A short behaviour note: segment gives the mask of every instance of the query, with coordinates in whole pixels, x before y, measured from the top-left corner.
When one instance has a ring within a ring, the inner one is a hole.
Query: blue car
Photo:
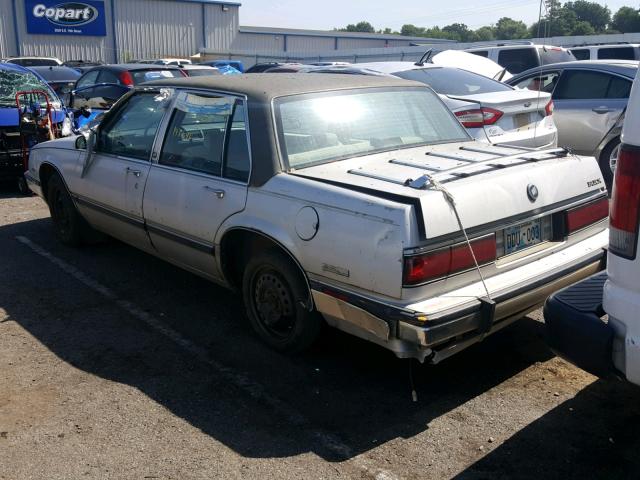
[[[206,65],[218,68],[223,67],[231,67],[237,70],[241,73],[245,72],[244,71],[244,66],[241,61],[227,60],[216,60],[212,61],[208,61],[200,63],[200,65]]]
[[[58,132],[66,131],[70,134],[70,123],[67,117],[67,112],[59,98],[42,77],[30,70],[17,64],[7,63],[0,63],[0,180],[16,180],[21,187],[25,186],[23,175],[25,170],[25,160],[23,156],[23,141],[28,148],[34,143],[35,135],[21,135],[20,118],[16,102],[16,94],[21,91],[42,91],[47,94],[52,105],[52,121]],[[41,105],[43,111],[45,105]]]

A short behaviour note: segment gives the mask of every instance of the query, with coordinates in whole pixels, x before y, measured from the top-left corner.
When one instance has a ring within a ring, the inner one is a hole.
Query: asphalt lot
[[[413,365],[418,401],[412,402],[408,363],[383,350],[336,331],[327,330],[318,344],[305,355],[287,358],[264,347],[250,331],[238,296],[116,241],[78,249],[63,247],[54,239],[46,206],[37,197],[23,197],[3,185],[0,194],[0,479],[75,479],[308,478],[433,479],[536,478],[628,478],[640,476],[640,389],[617,381],[600,381],[554,357],[545,345],[539,311],[438,366]]]

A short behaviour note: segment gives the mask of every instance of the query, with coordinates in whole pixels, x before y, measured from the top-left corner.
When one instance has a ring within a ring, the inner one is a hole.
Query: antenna
[[[424,66],[425,62],[429,61],[433,52],[433,51],[432,47],[425,52],[425,54],[413,65],[418,66]]]

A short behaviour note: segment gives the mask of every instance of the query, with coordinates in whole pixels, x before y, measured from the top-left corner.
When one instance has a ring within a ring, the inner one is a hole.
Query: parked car
[[[14,57],[3,60],[5,61],[3,62],[17,64],[25,67],[44,66],[57,66],[62,65],[62,61],[57,58],[53,57],[39,57],[34,56],[30,57]]]
[[[553,147],[557,146],[557,131],[553,119],[553,106],[550,94],[517,91],[501,82],[462,69],[409,62],[373,62],[356,64],[349,66],[307,68],[301,70],[308,72],[335,72],[356,73],[355,68],[359,68],[361,74],[369,75],[373,72],[383,73],[429,85],[436,91],[473,137],[482,142],[515,145],[534,148]],[[278,71],[273,69],[267,72]]]
[[[636,78],[632,89],[627,116],[623,129],[621,147],[615,176],[610,213],[610,234],[607,261],[607,271],[584,280],[554,295],[547,301],[544,311],[548,340],[554,351],[572,363],[598,376],[620,376],[635,384],[640,386],[640,257],[638,250],[640,231],[640,80]]]
[[[23,150],[23,140],[27,140],[26,136],[21,135],[19,110],[16,101],[16,94],[23,91],[42,91],[48,96],[52,106],[52,115],[53,127],[67,135],[71,134],[70,123],[66,115],[66,111],[55,93],[38,74],[17,64],[9,63],[0,63],[0,180],[7,181],[15,181],[23,192],[27,192],[26,183],[24,183],[25,159]],[[39,132],[34,131],[28,138],[30,144]]]
[[[183,65],[180,67],[187,76],[192,77],[197,76],[201,76],[222,75],[218,68],[216,68],[206,65],[196,64],[191,65]]]
[[[122,99],[87,138],[80,136],[35,147],[28,182],[49,203],[55,233],[64,244],[77,245],[92,228],[102,231],[204,277],[242,292],[250,323],[265,343],[281,351],[298,351],[312,344],[323,322],[390,349],[400,357],[439,362],[536,308],[553,291],[600,269],[607,239],[606,194],[596,162],[556,149],[534,152],[520,148],[490,146],[474,141],[433,90],[420,83],[382,76],[316,75],[293,74],[202,77],[151,82]]]
[[[63,65],[68,67],[73,68],[80,72],[81,74],[93,67],[97,66],[104,65],[104,63],[100,61],[75,60],[74,60],[68,60],[63,63]]]
[[[114,65],[103,65],[95,67],[85,72],[77,81],[74,89],[69,100],[69,106],[75,113],[75,127],[79,128],[91,122],[103,112],[107,110],[123,95],[136,85],[161,78],[175,78],[187,76],[179,66],[139,64],[116,64]]]
[[[615,161],[620,143],[620,136],[631,86],[638,69],[638,61],[578,61],[549,65],[524,72],[506,82],[519,89],[539,90],[552,94],[555,109],[554,116],[558,131],[558,144],[579,154],[595,156],[598,160],[607,188],[611,190],[613,175],[611,166]]]
[[[271,68],[280,66],[285,65],[285,63],[279,62],[267,62],[263,63],[257,63],[244,71],[244,73],[262,73]]]
[[[577,60],[640,60],[640,44],[603,44],[599,45],[583,45],[570,48]]]
[[[46,81],[49,85],[56,93],[61,100],[66,104],[69,96],[74,87],[76,82],[81,75],[79,71],[73,68],[65,66],[42,66],[38,67],[29,67],[29,69],[35,72]]]
[[[458,68],[469,71],[500,81],[505,81],[513,76],[507,69],[490,59],[460,50],[445,50],[429,56],[429,63],[440,66]]]
[[[245,72],[244,71],[244,67],[243,62],[239,61],[229,60],[215,60],[209,61],[202,62],[198,65],[206,65],[211,66],[216,68],[221,67],[231,67],[237,70],[241,73]]]
[[[263,73],[292,73],[299,72],[308,68],[310,65],[303,64],[299,63],[282,63],[284,64],[279,64],[270,68],[266,69]]]
[[[508,70],[512,74],[517,74],[535,67],[556,63],[571,61],[575,61],[576,59],[569,49],[561,47],[534,44],[531,42],[514,42],[508,43],[487,44],[467,49],[465,51],[488,58],[492,60]]]

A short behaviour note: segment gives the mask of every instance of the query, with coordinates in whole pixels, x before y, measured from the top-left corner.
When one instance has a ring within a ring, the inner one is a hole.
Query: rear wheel
[[[614,171],[620,146],[620,138],[618,137],[608,143],[601,153],[599,160],[599,164],[609,195],[613,192],[611,192],[613,183]]]
[[[309,311],[310,294],[302,275],[290,259],[275,249],[258,255],[249,261],[243,274],[243,298],[251,325],[261,338],[274,349],[284,352],[292,353],[301,351],[309,347],[317,339],[322,323],[319,314],[314,311]]]
[[[58,175],[54,174],[49,180],[47,198],[56,236],[63,244],[71,246],[77,246],[81,244],[83,239],[83,234],[89,229],[84,220],[77,211],[74,204],[62,180]]]

